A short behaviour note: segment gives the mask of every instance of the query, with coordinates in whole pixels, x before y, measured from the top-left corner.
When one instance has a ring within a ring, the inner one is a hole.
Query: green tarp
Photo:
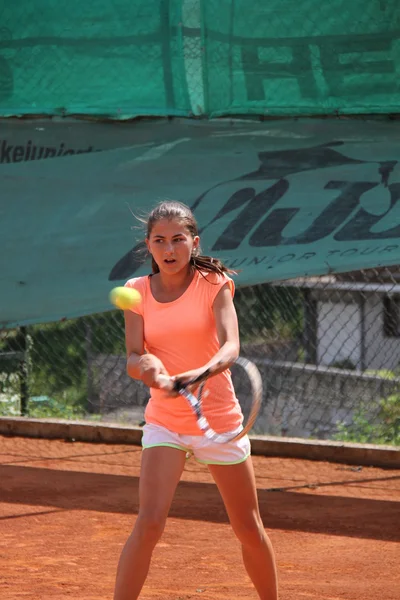
[[[172,197],[191,205],[200,224],[203,249],[239,271],[236,284],[241,285],[400,263],[400,122],[333,120],[283,120],[268,123],[169,121],[132,123],[124,125],[71,122],[53,123],[46,121],[0,123],[0,324],[6,326],[47,321],[109,310],[108,291],[131,277],[149,272],[149,264],[142,266],[136,251],[144,236],[132,214],[144,214],[159,200]]]

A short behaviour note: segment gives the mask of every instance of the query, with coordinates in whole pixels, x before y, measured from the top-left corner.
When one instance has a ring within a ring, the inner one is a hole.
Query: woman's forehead
[[[182,220],[178,219],[161,219],[153,224],[151,231],[152,236],[158,235],[163,236],[171,236],[180,234],[184,234],[186,235],[190,233],[189,229],[186,226]]]

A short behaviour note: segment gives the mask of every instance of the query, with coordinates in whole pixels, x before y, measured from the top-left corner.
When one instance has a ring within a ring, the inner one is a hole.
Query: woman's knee
[[[139,512],[134,529],[134,533],[139,537],[141,542],[155,545],[161,537],[165,528],[166,518],[165,516],[156,512],[145,512],[141,513]]]
[[[242,545],[255,548],[261,545],[265,544],[266,536],[265,530],[261,519],[257,518],[250,518],[248,519],[244,518],[236,523],[231,523],[235,534]]]

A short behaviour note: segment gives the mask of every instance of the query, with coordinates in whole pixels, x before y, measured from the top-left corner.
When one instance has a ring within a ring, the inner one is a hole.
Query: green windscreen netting
[[[181,20],[181,2],[160,0],[101,0],[86,3],[79,0],[69,0],[67,4],[54,0],[21,0],[2,9],[0,32],[0,108],[3,115],[19,113],[62,113],[104,114],[120,117],[144,114],[155,115],[185,115],[190,111],[179,24]]]
[[[389,112],[398,109],[400,97],[400,3],[396,0],[259,0],[252,2],[245,0],[220,0],[204,2],[204,34],[206,42],[206,78],[208,109],[212,114],[235,113],[295,114],[300,113],[330,113],[336,110],[346,113],[369,112]]]
[[[205,115],[210,117],[229,114],[284,114],[385,113],[397,111],[400,101],[400,3],[396,0],[262,0],[101,0],[93,3],[70,0],[67,5],[56,0],[22,0],[3,6],[0,28],[0,115],[33,114],[92,114],[123,118],[141,115]]]

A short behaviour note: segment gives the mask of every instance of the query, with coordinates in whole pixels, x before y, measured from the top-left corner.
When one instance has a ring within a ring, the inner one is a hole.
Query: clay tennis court
[[[29,600],[111,600],[118,555],[137,515],[138,479],[141,451],[138,446],[101,444],[0,436],[0,598],[7,600],[22,598]],[[399,550],[400,508],[400,471],[311,461],[254,456],[262,516],[276,550],[279,571],[281,600],[396,600],[400,594]],[[179,486],[165,533],[155,552],[150,575],[141,597],[158,600],[186,600],[253,599],[257,598],[242,567],[239,547],[230,529],[223,506],[206,468],[191,459],[187,463],[182,482]]]

